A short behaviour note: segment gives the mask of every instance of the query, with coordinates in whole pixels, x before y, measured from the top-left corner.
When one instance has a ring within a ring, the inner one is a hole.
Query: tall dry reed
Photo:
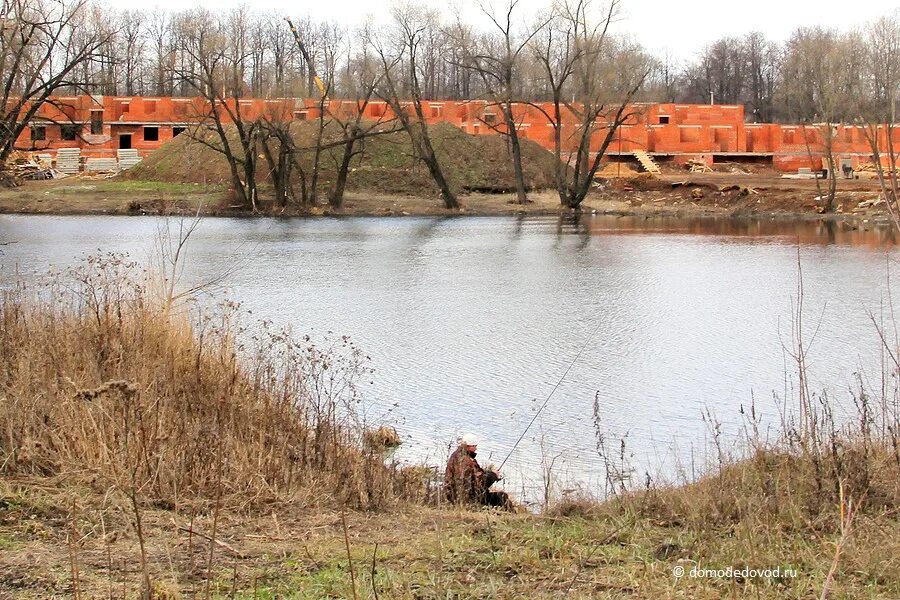
[[[386,466],[379,451],[366,448],[357,383],[370,373],[365,356],[345,337],[324,349],[265,323],[251,329],[242,325],[240,307],[227,301],[214,310],[175,310],[151,294],[148,275],[123,256],[107,255],[88,259],[85,265],[51,277],[36,289],[20,283],[7,288],[0,299],[0,475],[60,475],[106,487],[118,487],[165,505],[221,497],[243,506],[280,499],[309,503],[337,501],[355,507],[378,507],[397,495],[398,472]]]

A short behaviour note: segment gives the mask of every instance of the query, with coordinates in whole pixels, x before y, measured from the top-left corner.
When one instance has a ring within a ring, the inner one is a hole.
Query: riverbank
[[[320,216],[424,216],[547,215],[567,214],[571,212],[561,206],[555,190],[534,191],[529,196],[531,202],[523,205],[515,203],[513,194],[471,193],[459,197],[464,207],[459,210],[444,210],[438,197],[422,197],[399,194],[348,192],[343,206],[338,210],[325,206],[309,209],[266,207],[257,215],[229,204],[226,186],[219,184],[181,183],[81,177],[53,181],[29,182],[18,188],[0,189],[0,213],[17,214],[101,215],[149,215],[196,214],[233,217],[252,216],[301,217]],[[736,219],[767,219],[841,222],[855,224],[891,224],[891,219],[879,197],[879,191],[874,181],[841,181],[834,213],[824,214],[813,181],[781,180],[770,176],[712,174],[690,177],[677,174],[667,174],[660,178],[642,177],[607,180],[588,196],[582,207],[584,213],[628,216],[709,217]]]
[[[894,517],[860,514],[837,562],[833,583],[827,583],[840,539],[837,514],[795,528],[788,520],[748,526],[749,521],[721,524],[721,515],[712,514],[706,527],[663,512],[660,494],[640,502],[602,504],[587,514],[559,512],[549,515],[506,514],[407,504],[376,512],[340,511],[333,507],[311,510],[279,504],[260,510],[196,510],[188,503],[171,508],[148,504],[140,506],[141,530],[136,529],[135,512],[121,490],[111,488],[105,493],[62,479],[6,479],[0,482],[0,597],[22,599],[73,596],[76,586],[83,597],[136,597],[146,576],[156,599],[203,597],[207,584],[212,598],[392,598],[647,598],[818,598],[827,584],[833,598],[896,598],[900,592],[897,563],[900,546],[900,522]],[[739,572],[746,568],[760,569],[758,577]],[[700,577],[695,568],[722,572]]]

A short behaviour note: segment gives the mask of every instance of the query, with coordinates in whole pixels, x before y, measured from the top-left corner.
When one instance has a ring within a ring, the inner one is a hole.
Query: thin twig
[[[371,582],[374,598],[375,600],[379,600],[376,581],[376,563],[378,544],[376,541],[373,551],[371,565]]]
[[[348,561],[348,568],[350,573],[352,589],[352,592],[354,600],[358,600],[355,577],[355,574],[353,566],[348,530],[344,508],[342,506],[341,511],[341,519],[343,527],[344,538]]]
[[[223,541],[212,537],[194,529],[190,526],[185,527],[177,524],[174,519],[171,519],[171,523],[179,530],[188,533],[192,536],[196,535],[198,537],[202,538],[215,544],[239,558],[245,558],[245,555],[234,548],[234,547]]]

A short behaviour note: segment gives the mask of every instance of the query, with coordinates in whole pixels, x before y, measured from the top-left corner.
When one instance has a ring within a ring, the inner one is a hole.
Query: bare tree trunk
[[[520,140],[518,135],[517,124],[512,113],[512,102],[507,102],[504,110],[506,118],[507,137],[508,137],[514,170],[514,176],[516,187],[516,202],[519,204],[525,204],[529,202],[527,195],[527,190],[522,161],[522,157]]]
[[[355,138],[348,141],[344,144],[344,148],[337,172],[336,179],[333,189],[329,195],[329,205],[335,208],[340,208],[343,203],[343,199],[350,165],[354,154]]]
[[[375,47],[382,61],[383,71],[382,77],[386,90],[382,98],[387,102],[409,136],[417,158],[425,164],[432,179],[439,189],[445,209],[458,209],[460,205],[447,180],[433,147],[423,109],[418,73],[417,54],[422,35],[427,26],[414,22],[421,17],[409,9],[405,12],[401,11],[395,13],[395,19],[402,38],[400,51],[394,59],[390,60],[382,46]],[[397,64],[402,64],[405,58],[407,63],[406,67],[412,97],[413,115],[404,106],[392,73]]]

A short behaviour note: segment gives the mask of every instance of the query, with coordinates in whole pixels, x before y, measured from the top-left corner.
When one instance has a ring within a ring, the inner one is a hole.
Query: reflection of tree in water
[[[560,242],[567,236],[575,235],[579,236],[579,243],[577,247],[580,250],[584,249],[590,241],[591,232],[581,212],[573,212],[558,216],[556,229],[557,239],[553,247],[558,247]]]
[[[516,214],[515,221],[512,234],[512,239],[517,240],[521,239],[524,230],[525,214]]]
[[[420,226],[412,228],[409,237],[410,242],[407,250],[409,259],[418,259],[423,257],[422,248],[432,240],[436,231],[444,224],[455,217],[449,216],[441,216],[439,217],[427,218],[422,221]]]

